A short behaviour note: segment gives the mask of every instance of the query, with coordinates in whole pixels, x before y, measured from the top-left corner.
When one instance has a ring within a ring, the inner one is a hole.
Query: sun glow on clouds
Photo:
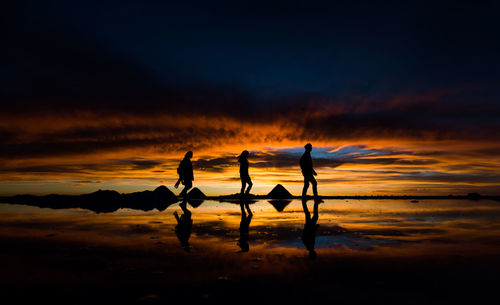
[[[409,145],[404,143],[399,146],[381,141],[372,141],[378,144],[329,144],[316,141],[312,154],[321,193],[326,195],[417,194],[461,194],[478,190],[485,194],[493,193],[500,181],[498,161],[478,150],[470,151],[458,143],[453,146],[429,144]],[[183,158],[184,151],[166,151],[153,145],[148,147],[106,152],[96,152],[80,155],[56,157],[50,156],[37,160],[29,158],[9,164],[7,173],[0,176],[3,193],[49,193],[53,192],[78,193],[93,191],[99,189],[113,189],[123,192],[152,189],[161,184],[165,184],[173,190],[178,162]],[[294,194],[299,194],[302,186],[302,178],[298,162],[303,150],[298,141],[284,141],[271,145],[244,145],[238,142],[233,144],[224,143],[221,138],[212,148],[205,144],[194,152],[195,185],[210,195],[225,194],[238,192],[240,187],[237,156],[244,148],[250,151],[250,173],[254,183],[253,193],[267,193],[276,183],[281,183]]]
[[[297,104],[275,105],[268,109],[253,107],[231,109],[232,104],[209,108],[202,103],[190,105],[189,110],[166,104],[157,109],[146,111],[123,110],[112,104],[101,110],[67,109],[59,114],[45,110],[25,112],[14,110],[0,114],[0,194],[35,193],[80,193],[104,189],[113,189],[123,192],[152,189],[161,184],[172,187],[176,180],[176,167],[188,149],[194,152],[195,185],[207,194],[213,195],[239,192],[240,186],[237,157],[243,149],[250,150],[250,174],[254,182],[253,193],[266,193],[279,182],[295,194],[300,194],[302,179],[298,163],[305,143],[313,143],[313,161],[318,174],[319,190],[324,195],[419,194],[464,194],[475,191],[485,194],[497,195],[500,184],[500,147],[498,143],[498,122],[490,118],[491,109],[478,107],[471,111],[471,117],[464,115],[460,103],[449,104],[447,92],[410,97],[394,97],[381,100],[351,97],[350,101],[311,101]]]

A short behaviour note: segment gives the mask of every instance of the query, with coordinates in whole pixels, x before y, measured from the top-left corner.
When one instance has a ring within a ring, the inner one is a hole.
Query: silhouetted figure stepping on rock
[[[313,187],[313,192],[316,199],[318,196],[316,179],[314,178],[317,174],[313,168],[312,160],[311,155],[312,145],[309,143],[304,146],[305,147],[305,151],[299,161],[303,176],[304,176],[304,185],[302,193],[302,197],[306,197],[309,184],[310,182]]]
[[[253,184],[249,175],[248,169],[249,167],[248,156],[249,158],[249,152],[245,149],[238,157],[238,161],[240,164],[240,176],[242,185],[241,190],[241,195],[248,195],[253,185]],[[245,190],[246,184],[248,184],[248,188],[247,188],[245,193]]]
[[[179,177],[178,181],[175,183],[174,187],[177,188],[181,182],[185,186],[179,195],[185,199],[187,199],[187,192],[192,186],[192,181],[194,181],[193,167],[192,166],[191,159],[193,156],[193,151],[188,151],[185,155],[184,159],[181,161],[177,170]]]

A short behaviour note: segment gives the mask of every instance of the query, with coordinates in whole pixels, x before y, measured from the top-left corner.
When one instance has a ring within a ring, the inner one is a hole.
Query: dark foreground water
[[[89,304],[94,303],[163,303],[183,301],[206,303],[233,302],[235,297],[255,301],[262,297],[270,303],[281,301],[300,303],[316,298],[329,297],[332,303],[356,303],[441,304],[482,301],[493,297],[498,281],[500,246],[500,203],[495,201],[443,200],[422,200],[415,202],[404,200],[326,200],[315,207],[315,202],[295,200],[278,202],[260,201],[250,204],[251,218],[246,208],[243,217],[240,204],[205,201],[195,208],[189,204],[183,209],[177,203],[162,211],[143,211],[124,209],[111,213],[99,213],[78,209],[50,209],[19,205],[0,204],[1,277],[2,291],[11,304],[48,300],[57,303]],[[180,226],[174,214],[179,216]]]

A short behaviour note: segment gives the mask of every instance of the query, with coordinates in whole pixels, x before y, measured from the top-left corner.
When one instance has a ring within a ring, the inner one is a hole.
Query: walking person
[[[181,161],[177,170],[179,177],[178,181],[175,183],[174,187],[177,188],[181,182],[184,186],[184,188],[179,195],[185,199],[187,199],[187,194],[188,190],[192,187],[192,181],[194,181],[193,167],[192,166],[191,159],[193,156],[193,151],[188,151],[185,155],[184,159]]]
[[[304,176],[304,184],[302,193],[302,197],[305,197],[307,195],[307,191],[310,183],[312,184],[313,188],[314,197],[318,199],[317,184],[316,179],[314,178],[317,174],[313,168],[312,159],[311,157],[312,145],[309,143],[304,146],[305,150],[304,154],[302,156],[299,161],[303,176]]]
[[[240,164],[240,169],[239,169],[242,186],[241,189],[241,195],[248,195],[253,185],[253,184],[249,175],[248,169],[249,167],[248,156],[249,158],[249,152],[245,149],[238,157],[238,161]],[[248,187],[245,193],[245,188],[248,183]]]

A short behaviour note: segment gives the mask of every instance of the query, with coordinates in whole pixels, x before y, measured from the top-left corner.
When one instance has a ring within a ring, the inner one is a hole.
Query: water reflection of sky
[[[477,202],[464,200],[422,200],[416,204],[405,200],[325,200],[319,207],[318,227],[315,236],[315,249],[319,251],[359,251],[373,253],[385,253],[389,251],[431,252],[448,251],[452,252],[458,249],[463,253],[480,249],[489,253],[500,253],[500,206],[498,202],[482,200]],[[47,209],[20,205],[0,204],[0,234],[4,236],[37,237],[48,237],[125,245],[129,244],[153,243],[169,249],[180,248],[175,233],[176,222],[173,212],[183,213],[177,203],[162,211],[141,211],[129,209],[121,209],[115,212],[97,214],[91,211],[79,209]],[[272,251],[276,249],[286,249],[306,250],[302,237],[305,219],[301,200],[293,200],[280,213],[267,201],[260,201],[249,205],[254,214],[250,224],[249,235],[250,251]],[[193,223],[189,242],[193,247],[192,251],[208,247],[215,247],[220,251],[238,251],[237,241],[240,237],[241,210],[239,204],[209,201],[196,208],[186,206],[192,214]],[[308,200],[308,210],[313,214],[313,202]]]

